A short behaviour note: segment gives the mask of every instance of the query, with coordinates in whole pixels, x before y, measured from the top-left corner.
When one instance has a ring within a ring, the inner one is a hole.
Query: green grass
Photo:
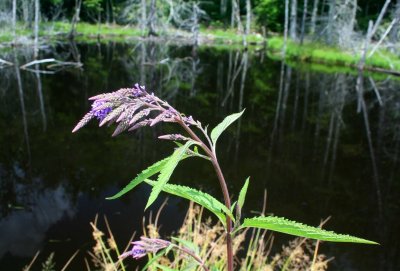
[[[287,44],[286,55],[286,61],[295,65],[304,65],[304,63],[313,63],[309,66],[317,67],[322,70],[325,64],[327,70],[334,66],[334,71],[339,71],[347,72],[350,70],[356,71],[360,58],[360,54],[356,54],[332,47],[316,43],[305,43],[301,45],[289,40]],[[137,28],[128,26],[112,25],[103,24],[99,26],[95,24],[83,23],[78,23],[76,29],[77,33],[76,40],[82,42],[97,42],[98,37],[104,41],[108,40],[122,42],[143,36],[143,33]],[[205,41],[201,46],[214,48],[218,50],[235,49],[242,49],[243,36],[237,34],[236,29],[208,28],[201,27],[200,32],[200,36]],[[388,70],[400,71],[400,57],[381,50],[366,60],[366,69],[371,68],[380,68]],[[70,22],[53,22],[51,23],[42,23],[40,27],[40,36],[50,41],[55,41],[65,39],[70,31]],[[281,52],[283,45],[283,37],[273,37],[268,39],[268,54],[270,58],[277,60],[282,59]],[[0,43],[6,44],[12,42],[13,38],[13,34],[10,28],[4,27],[0,33]],[[33,32],[19,24],[16,33],[17,37],[23,37],[25,43],[28,38],[33,39]],[[175,29],[169,29],[164,33],[159,34],[162,36],[172,36],[177,34],[187,38],[189,42],[192,34],[188,32],[179,31]],[[261,45],[265,42],[260,34],[252,34],[247,37],[248,44],[252,45]]]
[[[237,34],[236,29],[231,29],[211,28],[201,28],[200,32],[203,36],[208,37],[216,43],[218,44],[225,43],[239,43],[239,44],[243,42],[243,36]],[[262,36],[258,34],[251,34],[247,36],[247,42],[251,44],[260,44],[264,42],[264,40]]]
[[[360,53],[356,54],[336,48],[316,43],[305,43],[301,45],[289,40],[287,44],[286,54],[286,58],[290,60],[322,64],[329,65],[349,67],[353,68],[357,67],[361,57]],[[400,71],[400,58],[397,56],[388,52],[380,50],[382,51],[377,52],[371,57],[367,58],[366,63],[366,68],[380,68],[395,71]],[[280,53],[283,46],[283,37],[274,37],[269,39],[268,40],[268,52],[271,58],[279,59],[282,57]]]
[[[129,26],[113,25],[109,25],[103,24],[99,25],[86,23],[78,23],[76,29],[78,40],[96,38],[100,37],[106,40],[115,40],[116,37],[120,39],[127,38],[140,37],[144,34],[137,28]],[[200,37],[205,39],[208,44],[229,45],[233,44],[237,45],[241,45],[243,41],[242,35],[238,35],[234,30],[212,29],[202,28],[200,31]],[[40,27],[40,36],[51,39],[56,38],[60,39],[62,36],[66,36],[70,31],[70,22],[58,22],[42,23]],[[170,28],[164,33],[160,33],[160,36],[165,36],[178,34],[189,39],[191,38],[191,33]],[[0,34],[0,43],[12,42],[13,38],[11,29],[5,29]],[[257,34],[252,34],[247,37],[248,44],[259,44],[263,42],[263,38]],[[17,36],[33,37],[33,32],[24,28],[21,24],[17,31]]]

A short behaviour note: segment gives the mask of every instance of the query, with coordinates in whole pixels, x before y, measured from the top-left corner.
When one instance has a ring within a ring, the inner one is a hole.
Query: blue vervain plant
[[[262,216],[250,218],[245,218],[242,222],[241,211],[245,202],[245,198],[249,182],[249,177],[245,182],[239,194],[238,200],[232,206],[227,184],[218,161],[216,151],[217,142],[222,133],[234,122],[241,117],[245,110],[228,116],[209,133],[203,125],[192,117],[179,112],[165,101],[146,91],[145,87],[137,84],[132,88],[124,88],[114,92],[101,94],[88,99],[93,101],[92,108],[82,119],[72,131],[75,132],[84,126],[92,119],[97,118],[100,122],[99,126],[117,124],[113,137],[127,130],[131,131],[146,126],[153,126],[161,122],[168,122],[175,123],[182,127],[186,134],[169,134],[160,136],[159,139],[174,141],[178,146],[171,155],[155,163],[137,175],[128,185],[115,195],[107,199],[117,199],[142,183],[146,183],[152,187],[145,209],[152,205],[162,191],[180,197],[193,201],[212,212],[222,223],[226,232],[227,270],[233,271],[233,257],[232,240],[237,232],[250,227],[265,229],[301,237],[334,242],[346,242],[372,244],[378,244],[372,241],[347,235],[339,234],[319,228],[309,226],[280,217],[270,216]],[[193,157],[200,157],[210,161],[216,173],[224,199],[223,203],[210,195],[192,188],[168,183],[172,174],[181,160]],[[172,249],[179,249],[184,251],[195,259],[204,270],[208,270],[203,261],[197,257],[195,253],[186,246],[184,240],[176,240],[180,245],[158,239],[144,239],[134,242],[131,251],[124,253],[123,257],[130,256],[134,258],[140,258],[149,253],[155,253],[159,251],[166,253]],[[149,179],[157,174],[157,181]],[[201,139],[195,131],[199,132],[205,140]]]

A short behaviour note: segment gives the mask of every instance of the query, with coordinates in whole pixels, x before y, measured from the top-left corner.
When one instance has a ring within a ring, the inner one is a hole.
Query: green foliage
[[[242,111],[228,116],[219,124],[211,131],[211,139],[215,149],[216,144],[217,140],[222,133],[223,132],[226,130],[229,125],[230,125],[239,118],[241,117],[245,110]]]
[[[330,47],[317,43],[305,43],[302,45],[296,43],[288,39],[285,59],[289,60],[305,62],[318,63],[356,68],[357,68],[360,58],[359,54],[339,49],[340,48]],[[366,60],[366,69],[376,67],[391,70],[400,70],[400,58],[383,50],[375,54]],[[274,37],[268,40],[269,56],[275,59],[280,59],[283,57],[280,55],[283,45],[283,38],[279,37]]]
[[[202,206],[210,211],[215,214],[222,223],[226,226],[226,215],[228,215],[234,222],[234,218],[230,210],[223,204],[212,196],[206,193],[184,186],[177,185],[173,184],[166,184],[162,187],[162,191],[183,198],[187,199],[196,203]],[[153,187],[158,183],[147,179],[145,182]]]
[[[280,0],[256,0],[255,3],[254,13],[256,14],[257,22],[261,25],[266,25],[268,30],[275,32],[282,32],[282,24],[284,17],[284,1]]]
[[[195,141],[190,140],[184,145],[176,149],[174,152],[165,164],[161,169],[160,174],[158,177],[158,182],[153,188],[145,208],[146,209],[155,201],[160,193],[163,189],[163,187],[169,180],[173,172],[178,164],[184,157],[184,156],[191,145],[195,144]]]
[[[84,0],[83,3],[84,7],[88,9],[92,9],[93,10],[98,11],[102,9],[101,6],[101,4],[102,0]]]
[[[116,199],[120,197],[128,192],[144,181],[146,179],[160,172],[164,167],[167,163],[171,157],[168,157],[155,163],[144,170],[126,186],[119,192],[113,196],[111,197],[106,198],[110,200],[112,199]]]
[[[54,256],[54,253],[51,253],[47,259],[43,264],[42,262],[42,271],[53,271],[57,270],[55,268]]]
[[[307,238],[320,240],[334,242],[348,242],[355,243],[374,244],[378,244],[375,242],[355,237],[348,235],[338,234],[331,231],[327,231],[320,228],[310,226],[302,224],[297,222],[291,221],[285,218],[270,216],[266,217],[262,216],[260,217],[248,218],[244,220],[244,222],[240,228],[244,228],[251,227],[265,229]]]
[[[251,177],[248,177],[245,182],[245,183],[242,188],[239,194],[238,201],[238,203],[237,203],[240,209],[242,209],[244,205],[246,195],[248,187],[249,182],[249,178]]]

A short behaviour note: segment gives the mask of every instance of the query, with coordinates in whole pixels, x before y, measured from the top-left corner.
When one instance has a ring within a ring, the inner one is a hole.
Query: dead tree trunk
[[[333,40],[333,29],[335,17],[335,7],[336,1],[334,0],[330,0],[329,3],[329,11],[327,29],[327,42],[328,44],[332,44]]]
[[[15,0],[13,0],[12,5],[12,24],[13,38],[15,42],[16,36],[16,28],[17,12],[17,1]]]
[[[357,0],[353,0],[354,4],[353,2],[353,8],[351,16],[350,24],[350,28],[353,32],[354,28],[354,27],[356,23],[356,16],[358,5]]]
[[[302,16],[301,29],[300,40],[300,44],[303,44],[305,32],[305,25],[307,13],[308,0],[304,0],[303,12]]]
[[[24,23],[26,28],[31,28],[32,20],[32,15],[31,17],[32,12],[30,11],[31,5],[31,0],[26,0],[22,2],[22,11]]]
[[[251,2],[250,0],[246,0],[246,23],[245,32],[244,45],[247,46],[247,37],[250,33],[251,23]]]
[[[147,21],[148,31],[148,36],[157,36],[157,34],[155,28],[155,22],[156,4],[156,0],[151,0],[149,15],[148,22]]]
[[[101,9],[102,8],[98,7],[97,14],[97,19],[98,29],[97,38],[100,39],[101,23]]]
[[[72,19],[71,24],[71,29],[69,34],[69,38],[72,39],[76,36],[76,24],[79,22],[80,18],[80,12],[82,0],[75,0],[75,13]]]
[[[194,2],[192,7],[193,17],[193,23],[191,28],[193,35],[193,43],[196,48],[198,46],[199,34],[199,7],[197,1],[195,4]]]
[[[234,28],[235,24],[236,21],[237,25],[237,28],[239,32],[239,33],[243,33],[243,28],[240,17],[240,9],[239,4],[237,0],[232,0],[232,9],[231,24],[231,28]]]
[[[34,58],[37,59],[38,55],[39,47],[38,43],[39,35],[39,28],[40,10],[40,5],[39,0],[35,0],[35,12],[34,19],[35,17],[34,30]]]
[[[375,23],[374,22],[374,26],[372,30],[372,35],[371,37],[375,34],[384,16],[389,5],[391,1],[392,0],[386,0],[386,1]]]
[[[297,38],[297,0],[292,0],[291,4],[290,19],[290,37],[292,40],[296,40]]]
[[[398,41],[398,35],[400,23],[400,0],[397,0],[396,2],[394,15],[394,19],[398,20],[397,21],[393,26],[392,31],[391,29],[390,40],[393,43],[397,43]]]
[[[318,9],[319,0],[314,0],[313,5],[313,9],[311,18],[310,33],[312,36],[315,32],[316,26],[316,21],[317,17]]]
[[[286,49],[288,33],[289,17],[289,0],[285,0],[285,13],[284,30],[284,43],[282,49],[282,57],[283,59],[282,66],[285,59]],[[283,78],[283,76],[280,77]]]

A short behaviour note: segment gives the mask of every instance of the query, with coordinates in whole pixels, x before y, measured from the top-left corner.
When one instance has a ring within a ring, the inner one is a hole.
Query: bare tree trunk
[[[12,5],[12,24],[13,38],[15,42],[16,36],[16,28],[17,12],[17,0],[13,0]]]
[[[335,4],[336,1],[334,0],[330,0],[329,3],[329,11],[327,29],[327,42],[328,44],[332,44],[333,40],[333,28],[334,24]]]
[[[246,0],[246,23],[245,32],[244,45],[247,46],[247,37],[250,33],[251,23],[251,2],[250,0]]]
[[[156,4],[156,0],[151,0],[149,15],[148,22],[148,36],[157,36],[157,34],[155,30],[155,25],[154,27],[155,20]]]
[[[251,22],[251,2],[252,1],[248,0],[246,2],[246,27],[245,32],[246,30],[246,35],[250,34]]]
[[[352,0],[354,1],[353,6],[352,14],[350,22],[350,28],[353,32],[354,28],[356,21],[356,16],[358,5],[357,0]]]
[[[73,39],[76,34],[76,25],[78,21],[79,23],[80,17],[80,12],[82,0],[75,0],[75,13],[72,19],[71,24],[71,29],[68,37]]]
[[[314,0],[313,4],[313,8],[311,20],[310,33],[312,36],[315,32],[316,26],[316,21],[317,17],[318,9],[319,0]]]
[[[290,37],[292,40],[296,40],[297,38],[297,0],[292,0],[291,4],[290,19]]]
[[[361,58],[358,65],[359,70],[363,70],[365,65],[367,54],[368,49],[371,38],[373,34],[372,30],[373,28],[373,22],[371,21],[369,21],[368,31],[367,32],[363,50]],[[358,106],[358,110],[360,110],[360,103]]]
[[[305,32],[305,25],[307,13],[308,0],[304,0],[303,13],[302,17],[301,30],[300,43],[303,44]]]
[[[285,13],[284,30],[284,43],[282,49],[282,54],[283,62],[285,59],[286,49],[288,33],[289,17],[289,0],[285,0]],[[281,77],[282,78],[283,78],[282,74]]]
[[[393,43],[397,43],[398,41],[398,35],[400,23],[400,0],[397,0],[396,2],[394,15],[394,19],[398,20],[397,21],[394,25],[391,32],[390,37],[390,41]]]
[[[39,47],[38,43],[39,33],[39,28],[40,10],[40,5],[39,0],[35,0],[35,15],[34,34],[34,58],[37,59],[38,55]]]
[[[239,32],[239,33],[243,33],[243,28],[240,17],[240,10],[239,3],[236,1],[238,0],[232,0],[232,11],[231,24],[231,28],[234,28],[235,20],[237,23],[237,28]]]
[[[394,18],[391,23],[386,30],[374,47],[373,49],[368,56],[368,58],[371,57],[380,46],[383,41],[392,29],[394,25],[398,23],[399,22],[399,18]]]
[[[198,46],[199,28],[199,15],[198,17],[199,9],[198,4],[199,3],[195,2],[192,7],[193,9],[193,21],[192,30],[191,28],[193,35],[193,43],[196,48]]]
[[[26,27],[30,28],[31,26],[31,10],[30,12],[31,5],[31,1],[29,0],[24,0],[22,3],[22,10],[24,22]]]
[[[386,1],[375,23],[374,24],[371,35],[371,39],[372,37],[375,33],[379,26],[382,20],[391,1],[392,0],[386,0]]]
[[[101,25],[101,8],[98,8],[98,15],[97,13],[98,19],[97,18],[98,27],[98,31],[97,35],[98,39],[100,39]]]

